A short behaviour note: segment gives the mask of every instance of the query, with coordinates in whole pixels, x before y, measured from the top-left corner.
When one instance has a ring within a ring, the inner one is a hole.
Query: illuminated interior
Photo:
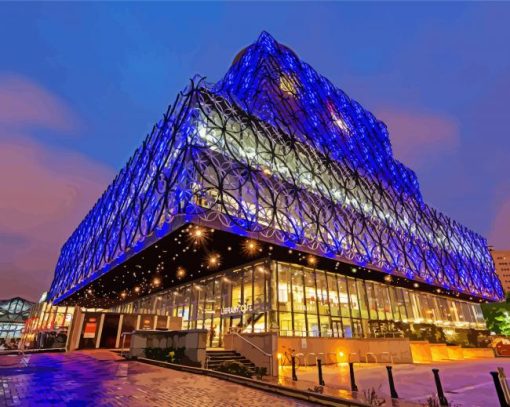
[[[182,318],[182,329],[209,329],[209,346],[221,346],[222,335],[233,330],[242,333],[278,332],[282,336],[324,337],[333,338],[404,337],[411,331],[427,325],[442,327],[450,334],[457,329],[486,329],[479,304],[372,281],[342,275],[300,265],[267,260],[253,262],[244,266],[216,273],[190,283],[177,286],[114,308],[110,311],[122,313],[152,314]]]

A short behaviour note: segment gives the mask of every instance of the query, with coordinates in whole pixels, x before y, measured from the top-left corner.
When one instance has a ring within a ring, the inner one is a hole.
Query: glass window
[[[269,309],[269,305],[266,294],[268,290],[267,283],[268,272],[266,268],[262,266],[257,266],[254,271],[253,306],[254,312],[264,312]]]
[[[370,319],[375,320],[379,319],[378,318],[376,299],[376,295],[375,295],[373,283],[367,281],[365,283],[368,300],[369,305],[369,309]]]
[[[329,295],[327,282],[325,273],[321,271],[316,271],[317,293],[318,306],[320,315],[328,315],[328,317],[330,313],[329,308]],[[321,323],[322,325],[322,320]]]
[[[449,308],[449,304],[447,300],[444,298],[440,297],[436,297],[436,301],[438,304],[439,309],[442,321],[448,322],[452,321],[452,317],[451,312]]]
[[[349,298],[347,292],[347,288],[346,277],[344,276],[340,276],[339,274],[338,279],[338,286],[340,301],[340,305],[341,315],[344,317],[350,317],[350,311]]]
[[[405,307],[407,313],[407,317],[409,322],[413,322],[415,316],[412,304],[411,303],[410,295],[410,291],[405,289],[402,289],[403,299]]]
[[[390,304],[392,309],[393,317],[394,321],[400,321],[403,319],[400,313],[399,305],[399,301],[397,297],[396,287],[390,285],[389,290]]]
[[[315,277],[313,271],[305,270],[304,273],[305,288],[306,298],[306,310],[308,315],[313,314],[317,315],[317,300],[315,282]]]
[[[376,304],[378,312],[377,314],[379,320],[386,320],[386,311],[384,293],[384,285],[374,283],[374,291],[376,300]]]
[[[419,321],[420,323],[423,318],[423,317],[421,313],[421,309],[419,301],[419,296],[416,292],[410,291],[409,293],[409,297],[411,301],[411,306],[413,311],[414,317],[414,321],[418,323]]]
[[[369,319],[368,308],[366,298],[366,294],[365,287],[362,280],[357,279],[356,282],[359,304],[361,313],[361,317],[365,319]]]
[[[291,311],[292,307],[291,284],[291,271],[289,267],[281,264],[277,264],[278,270],[278,310],[281,312]]]
[[[293,308],[294,312],[304,313],[306,309],[305,302],[305,295],[303,285],[303,275],[301,269],[296,268],[293,269],[291,274],[292,290],[292,294]]]
[[[307,325],[306,320],[307,322],[306,315],[303,313],[296,313],[295,311],[293,315],[294,319],[294,335],[297,336],[307,336]]]
[[[320,328],[321,336],[328,337],[332,337],[333,334],[330,322],[330,291],[327,280],[325,272],[321,271],[316,272],[317,289],[319,309],[320,318],[319,316]]]
[[[292,319],[292,314],[289,312],[280,312],[279,314],[280,326],[279,331],[281,336],[293,336]]]
[[[342,319],[343,325],[343,336],[346,338],[352,338],[353,336],[353,329],[351,323],[351,319],[349,318],[344,318]]]
[[[329,297],[329,301],[331,313],[331,316],[335,316],[335,317],[340,315],[340,300],[338,295],[337,286],[336,275],[329,273],[327,273],[327,280]]]
[[[359,318],[360,316],[360,308],[359,304],[358,299],[356,284],[355,280],[351,278],[347,278],[349,296],[350,302],[351,312],[351,316],[354,318]]]
[[[308,314],[307,318],[308,322],[308,336],[315,337],[319,336],[319,329],[318,316],[316,315],[312,315]]]
[[[382,297],[383,301],[384,310],[386,317],[387,320],[394,320],[394,318],[392,310],[391,302],[389,294],[389,289],[390,287],[386,285],[383,285],[381,292]]]
[[[421,293],[420,300],[422,308],[422,314],[427,321],[427,322],[431,323],[437,319],[435,317],[433,303],[431,299],[432,297],[430,294],[426,293]]]

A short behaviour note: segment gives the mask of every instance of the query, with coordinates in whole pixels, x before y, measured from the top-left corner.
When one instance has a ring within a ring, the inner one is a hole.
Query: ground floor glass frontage
[[[64,348],[66,344],[68,333],[74,313],[74,306],[54,306],[46,302],[41,302],[33,307],[31,314],[25,325],[25,330],[22,339],[24,348]]]
[[[479,304],[342,275],[318,269],[274,261],[267,261],[250,264],[170,289],[115,308],[117,312],[145,313],[178,317],[182,319],[182,329],[206,329],[210,331],[209,347],[220,344],[223,333],[233,331],[252,333],[273,331],[282,336],[357,338],[370,337],[399,337],[416,335],[416,339],[428,339],[419,337],[420,331],[439,328],[446,333],[461,329],[486,329]]]

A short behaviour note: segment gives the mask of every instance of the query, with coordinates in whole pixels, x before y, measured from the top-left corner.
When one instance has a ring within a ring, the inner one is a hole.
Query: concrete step
[[[220,355],[229,355],[238,354],[237,352],[233,351],[224,351],[226,350],[218,351],[209,351],[209,350],[205,352],[207,353],[205,354],[213,356]]]
[[[227,361],[234,361],[243,364],[251,373],[255,373],[255,364],[237,352],[236,351],[220,350],[207,350],[206,354],[208,358],[208,368],[212,370],[216,370],[223,363]]]

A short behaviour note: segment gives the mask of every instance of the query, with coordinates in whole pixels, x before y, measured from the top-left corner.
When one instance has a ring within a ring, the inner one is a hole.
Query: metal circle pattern
[[[128,257],[141,250],[151,241],[172,231],[172,224],[180,217],[189,222],[220,226],[225,230],[240,234],[252,233],[261,239],[370,267],[440,287],[491,300],[501,299],[504,295],[484,238],[423,203],[415,174],[393,158],[386,127],[310,67],[298,60],[294,53],[264,33],[255,44],[245,49],[222,81],[212,86],[197,79],[179,96],[63,247],[48,298],[58,302],[123,262]]]

